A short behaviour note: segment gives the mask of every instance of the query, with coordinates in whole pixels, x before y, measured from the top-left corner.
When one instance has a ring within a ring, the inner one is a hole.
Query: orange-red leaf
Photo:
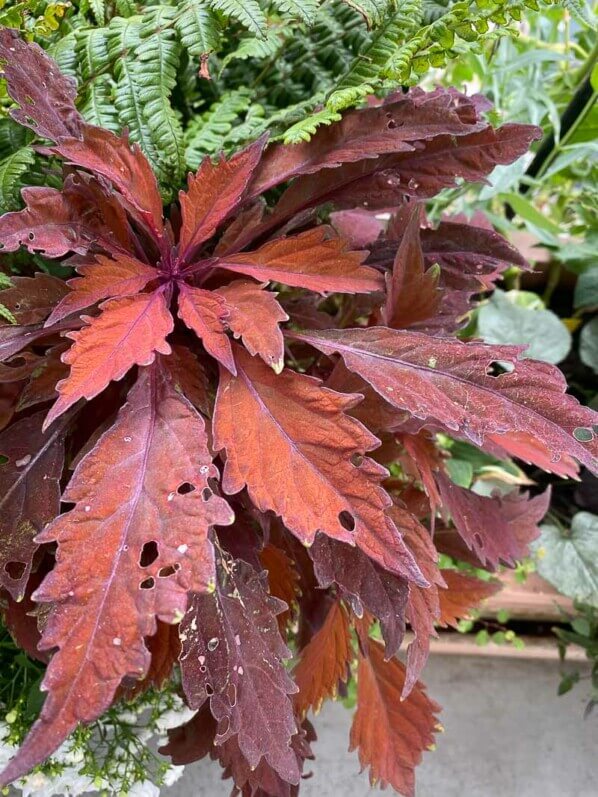
[[[434,733],[441,729],[437,717],[440,707],[428,697],[424,686],[419,682],[406,700],[400,700],[405,678],[405,669],[402,663],[395,659],[385,662],[383,649],[380,644],[372,640],[369,644],[368,657],[360,656],[358,671],[357,708],[350,734],[350,750],[357,749],[362,769],[369,768],[371,785],[379,784],[383,788],[388,784],[401,794],[411,797],[415,793],[414,769],[421,760],[423,751],[434,748]]]
[[[442,295],[438,288],[440,269],[434,266],[426,271],[420,235],[420,207],[415,203],[403,217],[406,221],[405,231],[394,260],[392,274],[387,275],[387,298],[382,313],[382,320],[388,326],[394,328],[405,328],[437,315]]]
[[[246,486],[254,504],[262,511],[270,510],[281,516],[287,528],[309,546],[319,530],[335,539],[358,545],[371,557],[390,570],[422,584],[426,583],[395,525],[385,512],[392,501],[379,484],[387,471],[363,455],[379,443],[358,421],[346,414],[359,400],[359,396],[339,394],[322,387],[320,380],[287,370],[278,375],[257,358],[252,358],[239,347],[235,346],[237,377],[222,369],[214,417],[214,445],[216,450],[227,449],[223,484],[226,494],[237,493]]]
[[[235,365],[230,340],[226,333],[226,321],[230,311],[224,298],[215,292],[181,284],[178,300],[178,312],[180,317],[189,328],[193,330],[202,342],[207,352],[230,371],[235,374]]]
[[[247,275],[262,281],[276,281],[286,285],[300,287],[319,292],[365,293],[381,289],[383,284],[380,275],[373,269],[362,265],[366,252],[347,251],[346,243],[334,235],[330,227],[320,226],[295,236],[277,239],[265,244],[259,249],[253,252],[228,255],[216,263],[219,267]]]
[[[311,709],[318,711],[325,699],[336,697],[339,681],[346,682],[349,673],[348,669],[353,658],[353,652],[347,614],[340,601],[334,601],[322,626],[302,650],[300,660],[292,674],[300,691],[295,695],[295,708],[301,718]]]
[[[458,571],[450,569],[443,569],[441,574],[446,584],[446,589],[438,589],[438,595],[440,606],[439,625],[457,627],[459,619],[466,616],[483,601],[501,590],[502,584],[498,580],[485,581]]]
[[[49,413],[45,423],[46,427],[56,418],[81,398],[92,398],[102,391],[111,381],[121,379],[133,365],[150,365],[154,360],[156,352],[170,354],[170,347],[165,338],[173,330],[173,320],[168,310],[162,291],[111,300],[103,304],[101,315],[89,319],[89,325],[77,332],[69,333],[74,343],[62,358],[71,368],[69,375],[57,385],[59,397]]]
[[[300,577],[292,559],[286,555],[284,551],[272,544],[267,544],[259,554],[259,561],[268,574],[268,581],[269,591],[272,596],[284,602],[289,608],[277,615],[278,622],[281,630],[285,628],[291,614],[291,608],[297,599],[300,591]]]
[[[78,723],[91,721],[109,706],[123,677],[144,677],[151,659],[143,640],[156,632],[156,618],[171,624],[185,615],[188,591],[202,592],[214,584],[214,555],[207,533],[211,524],[229,525],[234,515],[223,499],[213,495],[207,481],[218,476],[208,451],[204,422],[190,404],[175,390],[159,362],[142,371],[116,421],[78,465],[62,499],[75,507],[59,517],[38,538],[38,542],[58,542],[57,564],[34,595],[36,601],[53,604],[40,647],[47,650],[57,648],[43,682],[49,693],[40,717],[23,746],[0,778],[3,785],[15,779],[51,754]]]
[[[217,293],[225,298],[228,311],[225,323],[237,338],[241,337],[245,347],[251,355],[259,354],[265,362],[277,372],[282,371],[284,360],[284,342],[279,323],[288,320],[288,316],[276,299],[277,294],[263,289],[263,287],[253,282],[240,280],[218,289]]]
[[[93,263],[86,263],[77,267],[77,271],[81,276],[67,281],[71,290],[56,307],[45,324],[50,325],[71,314],[89,307],[108,297],[121,297],[135,295],[159,275],[155,269],[131,257],[124,255],[115,256],[115,259],[99,255]]]
[[[203,161],[196,175],[189,175],[187,191],[179,194],[181,207],[182,221],[179,246],[182,258],[188,262],[192,257],[195,250],[201,243],[212,237],[218,227],[237,206],[260,159],[266,139],[263,137],[251,145],[233,156],[227,161],[223,156],[217,163],[213,163],[209,157]]]

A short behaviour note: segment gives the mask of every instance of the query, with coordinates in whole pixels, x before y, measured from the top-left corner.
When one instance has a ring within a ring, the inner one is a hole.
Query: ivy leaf
[[[514,566],[516,562],[529,554],[529,546],[540,532],[538,525],[548,510],[550,499],[550,489],[530,499],[525,493],[519,494],[515,491],[504,496],[489,497],[478,495],[453,483],[444,474],[440,473],[436,476],[444,508],[452,517],[455,527],[470,549],[474,551],[479,560],[495,569],[500,562]]]
[[[97,395],[113,380],[120,380],[133,365],[150,365],[154,360],[156,352],[169,355],[171,349],[165,338],[173,330],[173,320],[169,312],[162,291],[110,300],[102,305],[102,313],[95,318],[83,317],[90,322],[81,331],[68,333],[74,343],[61,359],[70,366],[70,374],[57,385],[59,397],[48,414],[45,424],[46,428],[65,411],[83,397],[90,399]]]
[[[62,499],[75,507],[59,517],[37,537],[37,543],[57,542],[59,551],[55,567],[34,595],[35,601],[53,604],[43,635],[41,649],[57,648],[43,682],[48,694],[42,713],[20,750],[2,774],[2,783],[10,782],[49,756],[80,722],[90,722],[108,708],[123,677],[143,678],[151,662],[143,639],[156,633],[156,618],[168,623],[177,622],[186,612],[188,589],[200,592],[214,585],[214,556],[207,529],[214,524],[227,525],[234,519],[229,506],[208,487],[208,479],[218,476],[208,451],[203,420],[174,388],[159,363],[142,371],[114,425],[79,463]]]
[[[299,690],[295,697],[295,708],[302,718],[310,708],[317,712],[325,700],[336,696],[339,682],[346,682],[349,674],[349,667],[353,657],[350,629],[346,612],[339,601],[335,601],[331,606],[321,627],[301,651],[300,659],[292,674]]]
[[[60,480],[64,464],[65,423],[59,424],[44,434],[41,429],[45,412],[40,412],[19,420],[0,434],[0,455],[7,460],[0,464],[0,586],[6,589],[16,601],[23,597],[32,566],[33,557],[39,546],[33,539],[56,515],[60,508]]]
[[[401,694],[405,678],[405,667],[397,660],[385,661],[382,645],[370,640],[367,656],[360,655],[357,676],[357,708],[351,729],[350,750],[357,749],[361,766],[370,769],[370,781],[372,785],[379,784],[383,789],[387,784],[400,793],[409,797],[414,796],[414,769],[421,760],[423,751],[432,748],[434,744],[434,732],[440,729],[436,715],[441,708],[427,697],[424,685],[418,683],[407,699],[401,700]]]
[[[337,540],[359,545],[366,554],[394,573],[426,585],[395,524],[385,514],[391,500],[379,485],[385,470],[363,455],[379,443],[360,423],[346,414],[358,400],[356,396],[339,394],[322,387],[319,380],[286,370],[278,376],[261,362],[235,346],[237,377],[221,369],[214,419],[214,445],[216,450],[226,449],[226,462],[223,480],[224,491],[230,495],[246,487],[253,502],[262,511],[270,510],[281,516],[287,528],[307,545],[312,544],[318,530]]]
[[[519,358],[520,352],[518,348],[435,338],[417,332],[392,330],[382,327],[336,331],[289,333],[289,337],[309,343],[326,354],[340,354],[348,368],[366,380],[386,402],[428,423],[435,422],[452,431],[461,433],[480,446],[488,434],[499,439],[512,433],[532,435],[544,453],[537,457],[532,447],[526,452],[531,461],[546,462],[546,452],[556,464],[565,455],[574,456],[590,469],[597,469],[598,438],[591,431],[595,414],[565,393],[566,383],[561,372],[549,364]],[[589,429],[588,447],[582,444],[580,430]],[[491,368],[498,368],[499,374],[493,376]]]
[[[159,275],[155,269],[131,257],[123,255],[117,256],[113,259],[99,255],[94,262],[77,265],[76,270],[82,276],[69,280],[67,284],[71,290],[57,305],[46,322],[47,327],[71,314],[76,313],[110,297],[122,297],[135,295],[143,290],[152,281]]]
[[[221,745],[234,736],[241,752],[253,770],[264,759],[286,782],[298,784],[299,779],[297,761],[291,746],[291,738],[297,732],[290,696],[297,690],[282,664],[291,654],[279,634],[276,615],[285,608],[284,604],[268,595],[265,574],[259,575],[247,564],[239,560],[222,559],[219,564],[216,590],[210,594],[193,596],[181,627],[182,654],[181,665],[184,690],[191,708],[200,708],[208,699],[211,711],[218,724],[215,745]]]
[[[562,593],[576,600],[598,608],[598,516],[588,512],[579,512],[574,515],[570,529],[565,530],[549,522],[540,527],[540,536],[533,544],[538,572]]]
[[[347,293],[357,293],[374,291],[381,288],[383,282],[374,270],[362,264],[367,253],[348,251],[343,240],[333,235],[330,228],[319,226],[298,235],[274,240],[265,244],[256,251],[225,256],[216,263],[221,268],[244,274],[263,281],[277,281],[285,285],[301,287],[320,292],[331,291]]]

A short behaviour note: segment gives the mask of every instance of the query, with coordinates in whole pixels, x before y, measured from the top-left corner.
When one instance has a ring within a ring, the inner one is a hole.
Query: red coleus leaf
[[[155,269],[133,258],[123,255],[117,256],[113,259],[100,255],[91,263],[80,264],[75,269],[82,276],[69,280],[67,284],[72,289],[58,303],[54,302],[55,308],[45,324],[50,325],[72,314],[88,308],[106,298],[131,296],[143,290],[151,281],[156,279],[158,275]]]
[[[36,535],[58,514],[60,506],[60,481],[64,465],[64,444],[66,423],[58,424],[44,434],[42,430],[44,411],[19,420],[0,434],[0,455],[6,459],[0,466],[0,585],[16,599],[22,598],[31,571],[33,557],[39,546],[35,541]]]
[[[420,237],[420,209],[417,204],[408,210],[405,231],[395,257],[392,274],[387,275],[387,291],[385,304],[381,312],[383,324],[393,328],[406,328],[418,322],[426,320],[437,314],[442,296],[438,288],[440,270],[438,266],[433,266],[425,271],[424,258]]]
[[[193,596],[181,627],[182,652],[181,663],[184,690],[191,708],[200,708],[209,698],[210,709],[218,724],[215,742],[219,746],[234,737],[251,768],[256,768],[263,758],[288,783],[298,783],[299,771],[290,740],[296,732],[296,722],[290,697],[297,689],[282,664],[291,654],[279,634],[276,616],[286,606],[266,593],[265,575],[260,576],[248,565],[240,560],[222,559],[219,565],[216,590],[210,594]]]
[[[351,641],[351,634],[347,615],[341,603],[337,601],[332,604],[323,624],[301,652],[300,660],[293,672],[295,682],[299,690],[295,697],[295,707],[300,716],[304,716],[309,709],[319,710],[324,700],[336,696],[339,682],[346,682],[349,674],[349,667],[354,656]]]
[[[169,354],[171,350],[165,338],[173,330],[173,322],[162,291],[112,300],[103,304],[101,314],[95,318],[83,317],[90,323],[80,331],[68,334],[75,342],[61,359],[70,366],[69,375],[56,386],[59,396],[48,415],[45,427],[81,398],[92,398],[102,391],[111,380],[120,380],[133,365],[150,365],[158,352]]]
[[[12,277],[12,287],[0,291],[0,303],[9,310],[20,325],[29,325],[45,320],[52,311],[57,303],[64,297],[68,290],[62,280],[44,273],[38,273],[31,277]]]
[[[367,657],[360,654],[358,672],[357,709],[351,730],[351,750],[357,749],[361,766],[370,770],[370,781],[372,785],[378,784],[383,788],[388,785],[407,797],[414,795],[414,768],[421,760],[422,752],[434,746],[434,732],[440,729],[437,718],[440,707],[428,698],[424,686],[418,683],[407,699],[401,700],[401,693],[405,677],[404,666],[395,659],[385,662],[382,645],[370,640]]]
[[[408,582],[384,569],[374,562],[358,548],[331,539],[319,534],[309,552],[314,564],[314,571],[320,585],[325,588],[335,584],[340,588],[343,597],[349,604],[357,617],[362,618],[365,610],[379,620],[386,647],[386,654],[389,658],[397,653],[405,633],[405,616],[408,594]]]
[[[322,387],[318,380],[286,370],[278,376],[258,360],[250,357],[237,347],[235,357],[237,369],[236,377],[222,369],[214,417],[214,447],[227,450],[223,486],[226,494],[234,494],[246,486],[254,504],[262,511],[271,510],[281,516],[287,528],[307,544],[311,544],[319,530],[336,539],[359,545],[365,553],[395,573],[422,582],[421,573],[403,545],[401,535],[385,512],[391,501],[378,484],[386,471],[363,455],[379,442],[361,424],[346,414],[359,397],[335,393]]]
[[[213,236],[219,226],[238,204],[260,159],[266,141],[264,136],[254,144],[226,160],[222,157],[215,165],[209,158],[203,161],[196,175],[189,175],[187,192],[180,192],[182,222],[179,245],[182,262],[191,262],[199,245]]]
[[[504,496],[489,497],[478,495],[455,484],[444,473],[438,473],[436,477],[443,505],[447,513],[451,515],[455,527],[469,548],[473,550],[480,561],[495,569],[500,562],[514,566],[515,562],[529,554],[529,545],[540,533],[538,525],[546,513],[550,499],[550,490],[530,499],[526,494],[510,493]]]
[[[295,236],[273,240],[254,252],[226,256],[216,264],[220,267],[247,275],[259,280],[280,282],[286,285],[301,287],[320,292],[332,291],[346,293],[356,293],[373,291],[382,288],[381,278],[372,268],[361,265],[367,253],[348,251],[344,240],[334,236],[328,227],[318,227]]]
[[[458,621],[468,615],[472,609],[477,608],[485,600],[498,592],[503,588],[499,580],[486,581],[456,570],[444,569],[440,572],[446,585],[446,589],[439,589],[438,594],[440,609],[439,625],[446,626],[458,627]]]
[[[21,749],[4,772],[1,782],[8,783],[46,758],[79,723],[91,721],[109,706],[123,677],[144,677],[151,662],[144,638],[156,632],[156,618],[173,624],[186,612],[188,590],[203,591],[214,585],[214,562],[212,546],[207,536],[209,525],[231,523],[233,516],[229,506],[208,487],[208,479],[218,475],[208,452],[203,421],[187,401],[175,391],[159,362],[141,373],[114,425],[102,436],[94,448],[81,460],[62,499],[75,507],[59,517],[37,537],[37,542],[58,542],[57,564],[34,595],[35,600],[53,604],[43,635],[41,649],[58,648],[51,661],[43,684],[50,691],[41,714]]]
[[[565,393],[566,383],[559,369],[546,363],[519,359],[520,348],[433,338],[421,333],[374,328],[336,331],[291,333],[290,337],[309,343],[326,354],[339,353],[348,368],[361,376],[390,404],[426,422],[437,423],[449,430],[461,433],[476,444],[482,444],[487,435],[507,435],[512,432],[531,433],[544,445],[556,462],[565,454],[575,457],[591,469],[595,469],[598,438],[593,435],[587,446],[579,441],[583,438],[577,430],[592,427],[595,414]],[[492,367],[502,368],[503,362],[510,371],[492,375]]]

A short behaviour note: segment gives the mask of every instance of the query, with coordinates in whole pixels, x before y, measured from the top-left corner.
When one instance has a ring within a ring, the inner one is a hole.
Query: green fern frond
[[[62,73],[76,79],[77,75],[76,39],[74,30],[63,37],[60,38],[48,48],[48,52],[58,65]]]
[[[90,81],[97,75],[102,73],[106,68],[110,61],[110,56],[108,50],[108,28],[87,28],[75,31],[76,41],[76,56],[81,76],[84,81]]]
[[[272,28],[268,30],[265,38],[261,39],[250,36],[243,38],[238,48],[226,56],[222,61],[220,65],[220,73],[233,61],[252,59],[261,60],[274,57],[284,42],[284,29],[280,28],[278,29]]]
[[[3,159],[11,155],[31,142],[34,136],[30,131],[13,121],[9,116],[0,118],[0,158]]]
[[[342,0],[349,6],[361,14],[365,20],[369,28],[381,26],[395,5],[394,0]]]
[[[593,30],[596,30],[596,19],[588,4],[583,0],[560,0],[560,2],[569,12],[574,19],[580,24]]]
[[[326,108],[298,122],[291,127],[284,133],[283,140],[285,144],[295,144],[304,141],[309,141],[311,137],[321,125],[329,125],[341,119],[341,115],[327,108]]]
[[[255,0],[209,0],[210,5],[214,10],[219,11],[231,18],[235,19],[252,32],[258,36],[265,36],[266,32],[266,18],[261,8]]]
[[[184,48],[194,57],[199,57],[218,49],[221,39],[221,24],[216,14],[204,0],[187,0],[183,5],[174,22],[175,27]]]
[[[12,282],[10,278],[5,274],[2,272],[0,272],[0,289],[8,288],[12,287]]]
[[[225,141],[233,126],[247,110],[251,104],[250,93],[248,89],[226,93],[203,114],[192,121],[189,126],[186,133],[186,159],[188,166],[192,169],[196,169],[206,155],[215,153],[225,148]]]
[[[113,83],[109,75],[103,75],[89,85],[85,93],[85,98],[80,110],[84,117],[92,124],[103,127],[116,133],[120,131],[120,125],[117,112],[114,105],[113,92]]]
[[[106,8],[105,4],[105,0],[88,0],[91,11],[98,25],[104,25],[105,21]]]
[[[136,14],[137,12],[136,4],[134,0],[116,0],[115,5],[116,9],[118,13],[121,17],[127,18]]]
[[[278,9],[283,14],[300,20],[308,25],[312,25],[315,21],[319,5],[319,0],[272,0],[272,5]]]
[[[20,189],[27,183],[22,180],[30,168],[34,161],[35,155],[34,151],[29,147],[22,147],[0,161],[0,210],[4,212],[17,209],[19,206]]]

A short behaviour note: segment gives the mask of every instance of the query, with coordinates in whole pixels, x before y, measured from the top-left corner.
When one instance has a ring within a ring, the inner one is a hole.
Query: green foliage
[[[558,694],[563,695],[567,693],[578,683],[583,680],[589,680],[590,692],[590,699],[586,705],[585,716],[587,717],[598,703],[598,611],[595,607],[582,603],[575,603],[576,616],[565,615],[568,627],[558,627],[553,629],[558,641],[559,651],[562,664],[565,664],[568,650],[572,645],[583,649],[591,667],[589,677],[577,669],[563,668],[561,672],[561,678],[558,688]]]

